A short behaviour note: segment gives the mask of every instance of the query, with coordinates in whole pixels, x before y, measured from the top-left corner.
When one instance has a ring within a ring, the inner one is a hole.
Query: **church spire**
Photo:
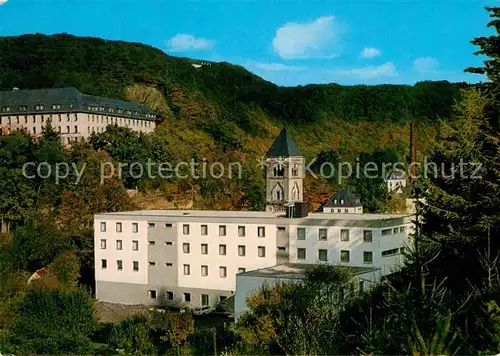
[[[284,127],[276,139],[267,153],[266,157],[301,157],[302,154],[299,148],[291,136]]]

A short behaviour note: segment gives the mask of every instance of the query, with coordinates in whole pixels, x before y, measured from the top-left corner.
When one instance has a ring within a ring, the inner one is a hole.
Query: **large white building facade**
[[[147,108],[132,102],[99,97],[83,94],[75,88],[57,88],[53,89],[43,89],[0,91],[0,128],[3,134],[8,134],[17,130],[23,130],[38,138],[42,132],[43,127],[50,123],[55,130],[61,135],[61,143],[68,146],[73,142],[89,138],[94,133],[101,133],[105,131],[108,125],[116,125],[129,128],[135,131],[147,133],[154,131],[156,124],[156,114]]]
[[[95,263],[96,299],[114,303],[196,307],[208,305],[213,306],[236,292],[236,275],[284,264],[300,265],[329,264],[376,270],[380,276],[390,274],[401,267],[403,250],[410,246],[410,235],[413,229],[412,215],[363,214],[355,197],[344,192],[334,195],[324,207],[323,212],[309,213],[302,196],[303,159],[294,147],[292,151],[284,149],[278,152],[289,152],[293,157],[272,157],[271,172],[267,179],[268,188],[267,211],[261,212],[226,211],[194,211],[158,210],[99,214],[95,216]],[[279,172],[274,173],[274,163],[290,168],[290,174]],[[290,145],[291,139],[288,134],[282,134],[277,138]],[[273,195],[277,187],[282,188],[280,196]]]

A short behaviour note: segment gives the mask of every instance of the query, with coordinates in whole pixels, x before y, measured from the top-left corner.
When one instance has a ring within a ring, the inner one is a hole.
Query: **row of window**
[[[242,257],[246,256],[246,246],[244,245],[239,245],[238,248],[238,256]],[[219,247],[219,255],[223,256],[227,255],[227,246],[224,244],[220,244]],[[266,250],[264,246],[258,246],[257,250],[258,256],[259,257],[265,257],[266,255]],[[204,255],[208,255],[209,251],[208,244],[201,244],[201,254]],[[190,254],[191,249],[189,243],[183,243],[183,252],[186,254]]]
[[[123,232],[123,224],[120,222],[116,222],[115,227],[116,232],[120,233]],[[132,223],[132,233],[138,233],[139,231],[139,224],[137,223]],[[107,230],[107,226],[106,222],[101,222],[100,225],[100,231],[102,232],[106,232]]]
[[[154,124],[152,121],[136,120],[127,119],[123,118],[109,117],[104,118],[91,115],[90,121],[93,122],[107,124],[120,124],[125,126],[140,127],[152,128]],[[62,122],[62,114],[54,115],[50,114],[48,115],[40,115],[39,117],[35,115],[32,118],[33,124],[37,123],[37,119],[38,117],[43,124],[47,119],[47,122],[52,122],[57,116],[58,122]],[[15,123],[20,124],[22,120],[26,125],[29,120],[27,115],[23,119],[20,115],[15,117],[7,117],[3,120],[5,124],[13,124]],[[77,114],[73,114],[73,120],[70,119],[70,114],[66,114],[66,121],[73,121],[78,122],[78,118]]]
[[[143,113],[136,111],[134,112],[130,110],[126,110],[117,108],[118,109],[107,107],[109,108],[94,106],[88,106],[88,110],[91,111],[100,111],[102,112],[107,111],[112,113],[116,112],[121,114],[124,113],[130,115],[134,115],[139,116]],[[150,118],[154,118],[157,116],[153,114],[144,114],[145,117]]]
[[[383,251],[381,252],[382,257],[387,257],[395,255],[399,253],[404,253],[404,247],[400,247],[402,248],[397,248],[389,250]],[[340,250],[340,261],[346,263],[350,262],[350,250]],[[373,251],[363,251],[363,263],[373,263]],[[328,261],[328,250],[324,249],[318,249],[318,261]],[[297,248],[297,260],[307,260],[307,250],[304,248]]]
[[[45,123],[45,119],[48,122],[52,122],[54,118],[55,115],[42,115],[38,116],[34,115],[31,120],[33,124],[37,124],[37,118],[40,118],[41,123]],[[20,116],[15,116],[17,117],[7,117],[2,120],[6,124],[13,124],[15,123],[20,124],[22,120]],[[62,115],[58,113],[57,117],[59,122],[62,122]],[[77,114],[73,114],[73,121],[78,121],[78,119]],[[29,120],[28,116],[24,116],[24,123],[27,124]],[[70,114],[66,114],[66,121],[71,121],[70,116]]]
[[[398,227],[394,228],[384,229],[381,231],[381,235],[383,236],[387,236],[388,235],[402,233],[406,231],[406,226],[401,226],[403,227]]]
[[[40,111],[40,110],[44,110],[45,106],[44,105],[38,104],[39,105],[35,105],[35,110]],[[61,105],[59,104],[54,104],[50,107],[54,110],[56,110],[61,109]],[[26,111],[28,110],[28,106],[23,105],[25,106],[19,106],[19,111]],[[4,112],[9,112],[11,111],[11,107],[3,107],[2,110]],[[70,105],[70,107],[73,107],[73,105]]]
[[[210,304],[210,299],[208,294],[201,294],[201,306],[209,306]],[[168,301],[173,301],[174,299],[174,292],[169,291],[165,291],[165,299]],[[157,294],[156,290],[148,290],[148,295],[150,299],[155,299],[157,298]],[[183,297],[183,302],[191,302],[191,293],[182,293]],[[219,302],[221,302],[227,298],[223,296],[219,296]]]
[[[137,240],[133,240],[132,243],[132,250],[134,251],[138,251],[139,249],[139,243]],[[116,240],[116,250],[122,250],[123,248],[123,241],[121,240]],[[101,247],[101,249],[107,249],[107,240],[105,239],[101,239],[100,243]]]
[[[245,237],[246,235],[246,227],[244,226],[238,226],[238,236],[241,237]],[[224,225],[219,225],[219,236],[226,236],[227,234],[227,227]],[[209,234],[208,227],[208,225],[201,225],[201,231],[200,231],[202,236],[205,236]],[[258,237],[265,237],[265,227],[261,226],[260,225],[257,229],[258,233]],[[183,235],[190,235],[190,225],[188,224],[184,224],[183,227]]]
[[[149,127],[149,128],[153,127],[154,123],[152,121],[148,121],[132,119],[124,118],[110,117],[106,117],[95,115],[90,115],[90,121],[95,123],[108,124],[118,124],[127,126],[142,127]]]
[[[227,278],[227,266],[219,266],[219,278]],[[183,264],[183,275],[191,275],[191,264]],[[208,265],[201,265],[201,276],[208,276],[209,272]],[[123,271],[124,265],[122,260],[116,260],[116,267],[117,271]],[[139,271],[139,261],[132,261],[132,269],[135,273]],[[108,267],[108,259],[101,259],[101,269],[106,270]],[[238,268],[238,273],[246,272],[246,269],[242,267]],[[156,266],[156,262],[149,261],[149,266],[153,267]],[[171,267],[174,265],[171,263],[166,263],[165,266],[167,267]]]

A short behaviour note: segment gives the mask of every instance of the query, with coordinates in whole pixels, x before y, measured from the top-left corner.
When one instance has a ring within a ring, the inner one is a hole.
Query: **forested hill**
[[[453,104],[458,97],[460,85],[446,82],[423,82],[415,85],[343,86],[335,84],[292,87],[279,87],[251,73],[242,67],[224,63],[215,63],[197,69],[193,65],[197,61],[169,56],[158,49],[140,44],[79,37],[64,34],[51,36],[37,35],[0,38],[0,88],[7,91],[13,88],[76,87],[85,93],[132,100],[145,103],[160,112],[168,127],[159,128],[158,132],[170,137],[168,143],[170,150],[186,150],[186,152],[171,152],[173,156],[185,156],[195,149],[202,153],[216,148],[222,152],[239,151],[261,154],[282,126],[288,126],[307,155],[314,155],[321,149],[338,149],[350,154],[373,150],[379,146],[393,146],[401,152],[406,152],[408,144],[407,124],[411,118],[421,126],[419,138],[423,151],[431,144],[438,119],[451,117]]]

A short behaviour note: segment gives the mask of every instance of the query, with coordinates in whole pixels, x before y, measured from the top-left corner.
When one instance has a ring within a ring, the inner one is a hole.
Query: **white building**
[[[394,169],[389,176],[386,181],[387,183],[387,189],[389,193],[394,194],[401,194],[405,193],[405,189],[407,185],[407,181],[405,173],[403,171],[395,170]]]
[[[401,252],[409,243],[409,235],[412,231],[412,215],[361,214],[354,203],[356,211],[308,213],[306,203],[302,201],[303,157],[297,155],[298,148],[289,135],[282,132],[273,146],[279,150],[270,149],[271,159],[269,165],[271,173],[267,178],[268,190],[268,212],[218,211],[192,211],[158,210],[99,214],[95,216],[95,264],[96,298],[103,301],[128,304],[175,305],[187,304],[193,307],[204,305],[215,305],[221,300],[236,293],[236,274],[288,263],[306,265],[322,263],[376,269],[383,275],[389,274],[400,267],[402,261]],[[273,194],[280,185],[282,189],[279,197]],[[285,173],[278,171],[284,165]],[[290,157],[283,157],[278,154],[286,154]]]
[[[363,214],[363,208],[359,197],[356,197],[348,190],[344,188],[338,190],[328,201],[322,208],[322,212],[333,213],[346,213]]]
[[[304,278],[306,270],[315,265],[299,264],[289,264],[290,263],[237,274],[236,281],[235,312],[235,318],[238,319],[244,312],[248,310],[247,302],[247,298],[259,290],[266,284],[271,287],[279,283],[293,283],[299,281]],[[380,270],[369,267],[348,267],[348,269],[353,276],[353,286],[358,290],[363,290],[370,287],[379,281],[381,278]]]
[[[69,145],[75,141],[87,139],[94,133],[101,133],[105,131],[108,125],[116,125],[129,128],[134,131],[146,133],[154,131],[156,124],[156,114],[147,108],[132,102],[110,99],[82,94],[75,88],[57,88],[53,89],[43,89],[0,91],[0,129],[4,135],[19,130],[23,130],[38,138],[42,132],[43,127],[50,123],[55,130],[60,134],[62,145]]]

